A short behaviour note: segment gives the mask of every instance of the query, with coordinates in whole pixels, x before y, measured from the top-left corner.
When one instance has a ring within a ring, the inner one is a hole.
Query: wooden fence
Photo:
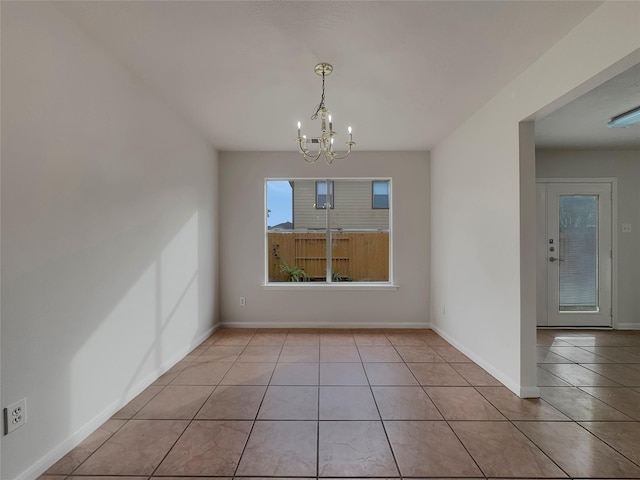
[[[350,279],[354,281],[389,281],[389,232],[360,232],[332,233],[332,271],[334,275],[338,275],[340,280]],[[283,260],[288,265],[304,269],[312,281],[326,281],[326,233],[284,232],[268,232],[269,272],[269,282],[288,281],[287,274],[280,271],[280,266]]]

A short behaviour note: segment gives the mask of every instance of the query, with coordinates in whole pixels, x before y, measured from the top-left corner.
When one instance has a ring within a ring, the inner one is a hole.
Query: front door
[[[610,327],[612,323],[612,266],[611,183],[537,183],[538,230],[538,326],[587,327]]]

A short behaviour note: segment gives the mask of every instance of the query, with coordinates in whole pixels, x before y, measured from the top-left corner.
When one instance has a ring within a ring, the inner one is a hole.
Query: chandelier
[[[338,153],[334,151],[334,137],[336,133],[333,129],[332,118],[325,106],[325,77],[331,74],[333,70],[332,64],[324,63],[320,63],[315,66],[315,73],[322,77],[322,94],[320,102],[310,120],[316,120],[320,115],[321,123],[321,133],[319,137],[308,137],[305,135],[301,135],[301,122],[297,123],[298,130],[298,134],[295,140],[298,144],[300,152],[307,163],[314,163],[323,155],[327,164],[332,164],[334,159],[344,159],[351,151],[352,147],[355,143],[352,138],[352,130],[350,126],[348,128],[349,139],[346,143],[348,150],[342,153]],[[316,144],[318,149],[317,152],[313,152],[306,146]]]

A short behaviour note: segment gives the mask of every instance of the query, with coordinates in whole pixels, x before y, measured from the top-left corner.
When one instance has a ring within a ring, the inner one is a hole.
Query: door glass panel
[[[598,203],[599,199],[598,195],[561,195],[559,201],[559,312],[575,312],[598,311]]]

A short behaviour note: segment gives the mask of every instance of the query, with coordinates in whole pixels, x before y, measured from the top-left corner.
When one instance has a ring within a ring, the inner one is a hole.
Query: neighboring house
[[[389,225],[390,185],[389,180],[335,180],[329,182],[329,204],[332,204],[330,215],[330,224],[332,228],[341,228],[345,230],[389,230]],[[293,185],[293,222],[295,230],[308,229],[321,229],[326,227],[325,211],[327,202],[327,185],[325,181],[309,180],[294,180]]]
[[[288,221],[273,226],[269,226],[267,230],[292,230],[293,228],[293,223]]]

